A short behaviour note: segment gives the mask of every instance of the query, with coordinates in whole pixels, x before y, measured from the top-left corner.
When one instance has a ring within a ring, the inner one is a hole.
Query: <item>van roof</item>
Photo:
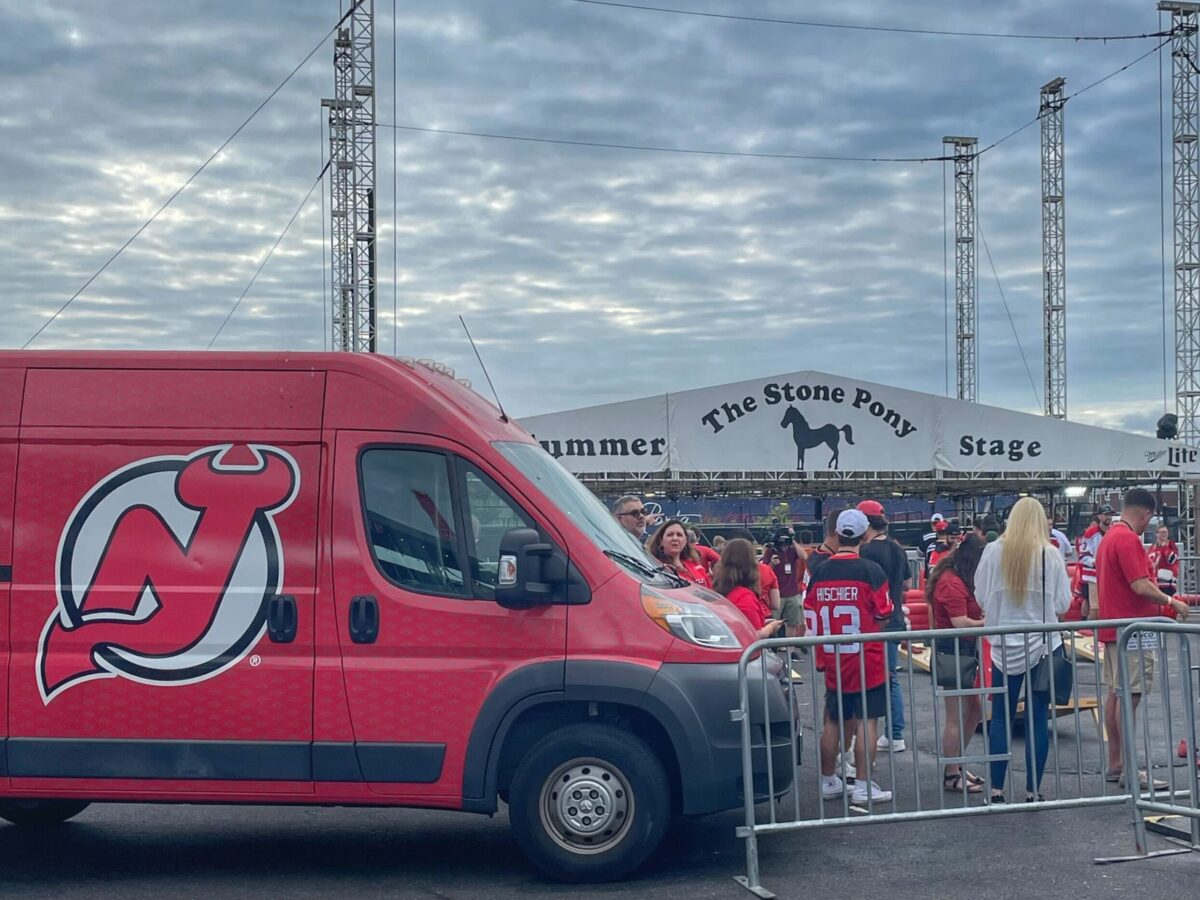
[[[379,354],[339,352],[247,351],[135,351],[23,350],[19,351],[0,351],[0,369],[50,368],[83,369],[209,370],[216,371],[257,370],[345,373],[406,394],[419,385],[444,417],[462,420],[487,440],[532,440],[517,424],[502,422],[498,408],[449,374],[420,363]]]

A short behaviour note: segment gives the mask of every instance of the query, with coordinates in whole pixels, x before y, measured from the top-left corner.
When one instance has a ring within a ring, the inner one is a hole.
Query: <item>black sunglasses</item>
[[[647,510],[643,509],[631,510],[619,513],[620,516],[626,516],[645,517],[647,514]]]

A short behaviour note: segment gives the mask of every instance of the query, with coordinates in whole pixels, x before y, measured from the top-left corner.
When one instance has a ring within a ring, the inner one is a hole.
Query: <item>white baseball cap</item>
[[[839,536],[850,538],[860,537],[867,531],[869,523],[866,515],[857,509],[848,509],[841,512],[837,517],[836,529]]]
[[[935,512],[930,519],[931,523],[936,523],[945,520],[945,517],[940,513]]]

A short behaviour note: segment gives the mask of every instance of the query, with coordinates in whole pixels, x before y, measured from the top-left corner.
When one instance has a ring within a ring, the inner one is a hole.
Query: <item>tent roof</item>
[[[864,488],[910,494],[976,494],[1003,491],[1056,489],[1068,484],[1108,486],[1200,479],[1200,454],[1182,444],[811,371],[793,373],[524,418],[521,423],[568,469],[604,491],[648,491],[694,495],[856,492]]]

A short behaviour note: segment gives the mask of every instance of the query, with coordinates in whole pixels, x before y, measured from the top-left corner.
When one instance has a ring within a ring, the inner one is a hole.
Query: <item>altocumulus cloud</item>
[[[436,357],[481,380],[455,317],[465,315],[508,405],[521,415],[809,367],[939,393],[945,386],[942,163],[868,164],[683,155],[503,141],[380,129],[380,348],[392,352],[394,283],[399,354]],[[548,0],[398,0],[396,123],[599,142],[792,154],[937,156],[944,134],[976,134],[985,145],[1036,115],[1038,86],[1059,74],[1076,90],[1153,47],[1149,41],[1077,44],[832,31],[714,20]],[[3,343],[19,347],[253,109],[338,18],[333,0],[214,0],[201,4],[0,1],[0,168],[0,282]],[[327,44],[214,164],[37,340],[34,347],[199,348],[206,346],[323,164],[319,99],[332,93],[331,49]],[[1099,424],[1148,428],[1162,404],[1159,214],[1158,59],[1153,56],[1067,105],[1069,361],[1071,417]],[[931,0],[862,3],[680,0],[679,6],[702,11],[944,29],[1098,34],[1154,31],[1160,23],[1149,0],[949,5]],[[1040,391],[1040,211],[1036,125],[987,154],[981,162],[980,215],[1018,333]],[[321,208],[318,190],[221,336],[219,348],[321,349],[325,340]],[[980,252],[981,400],[1033,411],[1037,405],[985,256]],[[392,125],[392,3],[376,0],[379,121]]]

